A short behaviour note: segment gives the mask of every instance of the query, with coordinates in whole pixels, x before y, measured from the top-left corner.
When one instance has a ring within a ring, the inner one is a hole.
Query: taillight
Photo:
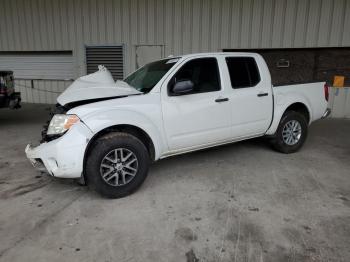
[[[324,85],[324,91],[325,99],[328,103],[329,97],[329,88],[326,82]]]

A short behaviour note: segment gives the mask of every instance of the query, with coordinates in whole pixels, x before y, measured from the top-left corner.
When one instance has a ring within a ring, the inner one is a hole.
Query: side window
[[[169,84],[169,95],[173,95],[172,89],[176,82],[188,80],[192,81],[193,85],[193,90],[190,94],[199,93],[217,91],[221,90],[220,84],[219,71],[217,62],[216,58],[200,58],[198,59],[194,59],[188,62],[180,68],[178,72],[174,75]]]
[[[245,88],[254,86],[260,82],[260,76],[258,68],[255,59],[251,57],[226,57],[226,61],[228,68],[230,76],[232,88]]]

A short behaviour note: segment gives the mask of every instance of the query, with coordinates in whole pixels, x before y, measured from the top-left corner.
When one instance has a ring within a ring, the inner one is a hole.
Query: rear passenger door
[[[271,83],[270,77],[266,67],[259,67],[254,57],[244,56],[225,56],[225,62],[227,66],[230,82],[231,86],[230,87],[231,91],[229,96],[231,107],[232,139],[247,137],[264,134],[268,128],[271,122],[273,110],[273,103]]]

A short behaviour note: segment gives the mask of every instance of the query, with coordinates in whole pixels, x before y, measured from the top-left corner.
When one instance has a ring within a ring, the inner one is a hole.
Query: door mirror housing
[[[183,95],[187,94],[193,91],[194,85],[194,83],[190,80],[182,80],[177,82],[174,84],[171,94],[172,92],[172,96],[176,96]]]

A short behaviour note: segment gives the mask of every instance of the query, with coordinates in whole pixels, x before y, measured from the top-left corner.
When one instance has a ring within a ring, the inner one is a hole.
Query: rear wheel
[[[287,111],[283,116],[281,120],[277,130],[275,136],[272,140],[272,144],[275,149],[280,152],[285,153],[293,153],[297,151],[301,148],[305,141],[307,136],[308,129],[308,125],[306,120],[304,116],[298,112],[292,111]]]
[[[86,162],[86,175],[88,185],[102,195],[111,198],[119,198],[129,195],[139,188],[147,176],[150,159],[145,145],[137,138],[127,133],[115,132],[106,135],[96,140],[92,146]]]

